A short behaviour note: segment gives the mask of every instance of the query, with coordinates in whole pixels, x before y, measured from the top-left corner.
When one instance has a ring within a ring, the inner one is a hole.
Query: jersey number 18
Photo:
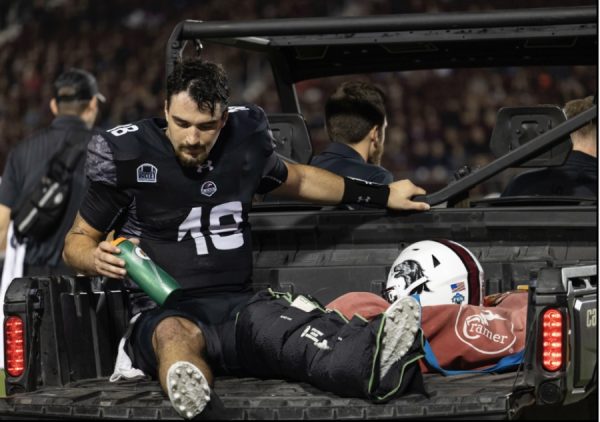
[[[213,207],[210,211],[209,226],[210,238],[215,248],[219,250],[231,250],[241,247],[244,243],[243,233],[238,229],[242,220],[242,204],[238,201],[229,202]],[[208,254],[207,238],[202,232],[202,223],[201,219],[203,210],[202,207],[194,207],[178,228],[178,241],[182,241],[189,231],[195,242],[197,255],[203,255]],[[220,220],[227,215],[231,215],[234,221],[232,224],[222,225]]]

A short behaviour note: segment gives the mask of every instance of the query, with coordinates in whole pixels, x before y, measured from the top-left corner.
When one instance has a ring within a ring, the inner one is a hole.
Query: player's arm
[[[126,272],[124,268],[125,262],[113,254],[120,252],[118,248],[105,240],[106,234],[94,228],[78,213],[75,219],[72,227],[66,235],[63,253],[63,258],[66,263],[81,273],[88,275],[102,275],[114,278],[123,278]]]
[[[83,274],[92,275],[102,275],[114,278],[124,278],[126,272],[124,268],[125,262],[112,254],[121,252],[119,249],[106,240],[107,234],[112,231],[117,223],[126,213],[133,199],[128,193],[113,186],[100,182],[91,182],[72,227],[65,237],[65,245],[63,251],[63,258],[67,264]]]
[[[11,212],[10,208],[0,203],[0,253],[4,253],[6,249],[7,243],[7,239],[8,227],[10,223]]]
[[[416,202],[411,200],[412,196],[426,194],[425,190],[415,185],[410,180],[401,180],[388,185],[379,185],[369,184],[348,178],[344,178],[322,169],[311,166],[285,162],[287,169],[287,179],[273,192],[275,193],[312,202],[325,204],[356,203],[364,202],[368,198],[369,203],[400,210],[427,210],[431,207],[425,202]]]
[[[88,152],[86,164],[86,174],[90,183],[72,227],[66,235],[63,253],[63,258],[65,262],[79,272],[88,275],[102,275],[114,278],[123,278],[125,274],[124,261],[112,254],[118,253],[119,249],[106,240],[107,234],[113,230],[120,218],[124,216],[133,199],[127,192],[117,187],[116,165],[113,156],[112,150],[105,135],[95,135],[88,145]]]
[[[0,204],[0,253],[4,253],[6,249],[6,238],[8,234],[8,226],[10,223],[10,209],[5,205]]]

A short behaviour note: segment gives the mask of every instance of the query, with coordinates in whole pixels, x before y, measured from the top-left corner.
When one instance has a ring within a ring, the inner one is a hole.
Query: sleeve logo
[[[142,183],[157,183],[157,175],[158,169],[153,165],[148,163],[144,163],[137,167],[137,182]]]

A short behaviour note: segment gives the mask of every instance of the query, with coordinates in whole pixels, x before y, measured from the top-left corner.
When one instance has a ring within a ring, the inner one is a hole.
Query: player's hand
[[[118,247],[107,241],[102,241],[94,251],[94,266],[97,273],[111,278],[124,279],[127,273],[125,269],[125,261],[117,256],[115,255],[121,252]],[[133,238],[127,239],[138,246],[139,244],[139,239]]]
[[[416,210],[425,211],[430,209],[430,205],[424,202],[416,202],[409,199],[416,195],[422,195],[427,194],[425,190],[415,185],[409,180],[405,179],[389,184],[390,192],[388,199],[387,207],[391,209],[402,210]]]

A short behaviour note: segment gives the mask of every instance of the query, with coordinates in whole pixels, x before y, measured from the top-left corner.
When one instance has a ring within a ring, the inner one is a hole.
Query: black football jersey
[[[200,292],[213,291],[237,291],[248,285],[252,268],[252,249],[248,215],[254,193],[272,189],[287,179],[287,168],[274,152],[272,138],[264,112],[257,106],[229,107],[229,117],[206,161],[198,167],[185,167],[180,164],[170,141],[165,134],[166,121],[159,119],[148,119],[110,129],[104,134],[91,140],[88,151],[87,172],[91,185],[80,211],[83,218],[96,229],[105,232],[115,229],[117,235],[141,238],[141,248],[161,267],[171,275],[186,289]]]

